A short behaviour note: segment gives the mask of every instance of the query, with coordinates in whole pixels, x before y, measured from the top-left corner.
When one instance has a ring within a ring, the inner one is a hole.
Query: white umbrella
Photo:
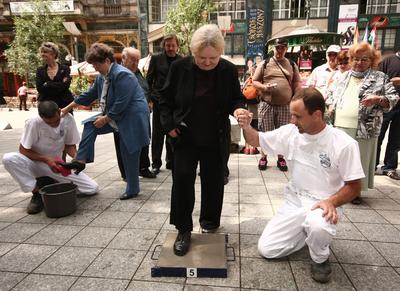
[[[95,75],[99,74],[94,68],[93,66],[85,61],[86,62],[83,62],[70,66],[70,75],[73,76],[86,75],[88,76]]]

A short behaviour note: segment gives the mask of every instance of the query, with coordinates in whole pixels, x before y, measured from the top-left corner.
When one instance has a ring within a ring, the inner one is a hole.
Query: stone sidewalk
[[[138,198],[124,201],[118,199],[125,186],[119,175],[113,144],[112,135],[98,137],[95,163],[88,165],[86,172],[100,184],[100,193],[90,198],[78,198],[78,211],[72,216],[56,219],[47,218],[43,212],[36,215],[27,215],[25,210],[32,194],[22,192],[1,164],[0,171],[0,290],[194,290],[396,290],[400,290],[400,184],[384,176],[376,176],[376,189],[363,193],[364,202],[361,206],[345,205],[345,216],[339,225],[337,235],[332,244],[331,260],[334,271],[332,281],[324,286],[315,282],[310,277],[309,256],[306,248],[282,260],[265,260],[257,254],[257,240],[268,220],[272,217],[283,200],[281,192],[289,177],[272,166],[262,173],[257,168],[258,157],[232,153],[229,163],[231,174],[229,183],[226,187],[222,218],[223,232],[229,233],[229,244],[235,248],[236,260],[228,263],[228,279],[192,278],[151,278],[151,268],[157,262],[150,258],[155,246],[163,243],[167,233],[173,231],[168,219],[171,183],[171,172],[163,168],[157,179],[141,179],[141,192]],[[22,130],[15,127],[11,130],[0,131],[0,156],[17,148]],[[198,232],[199,200],[194,210],[195,232]],[[196,191],[201,189],[197,178]],[[275,165],[276,161],[271,159],[270,165]]]

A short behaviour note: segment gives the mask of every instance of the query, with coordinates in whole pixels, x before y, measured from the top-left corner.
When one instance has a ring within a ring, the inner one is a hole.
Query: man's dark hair
[[[40,117],[43,118],[53,118],[55,115],[59,110],[59,108],[57,104],[53,101],[40,101],[38,105],[38,112]]]
[[[165,43],[168,40],[175,39],[177,45],[179,48],[179,41],[176,35],[177,34],[168,34],[164,36],[162,41],[160,45],[162,49],[163,47],[164,49]]]
[[[114,62],[114,56],[113,49],[107,45],[103,43],[93,43],[87,52],[85,56],[86,61],[91,64],[96,63],[103,63],[108,59],[112,62]]]
[[[305,107],[310,115],[316,111],[316,110],[320,110],[324,115],[326,106],[325,101],[322,95],[317,89],[313,88],[304,88],[298,91],[297,91],[295,95],[293,96],[292,101],[300,99],[302,99],[304,103]]]

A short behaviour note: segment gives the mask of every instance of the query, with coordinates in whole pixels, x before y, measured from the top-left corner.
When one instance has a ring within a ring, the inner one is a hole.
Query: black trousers
[[[219,227],[223,201],[224,191],[224,185],[223,180],[225,168],[225,162],[222,157],[218,146],[212,147],[201,147],[190,144],[186,144],[174,148],[173,186],[172,186],[170,223],[174,225],[180,231],[189,231],[193,230],[193,223],[192,216],[195,200],[195,188],[196,170],[198,163],[200,163],[201,181],[201,197],[200,224],[202,228],[209,229]]]
[[[166,164],[172,165],[173,155],[172,148],[170,142],[168,142],[168,135],[166,138],[161,125],[160,118],[160,114],[158,102],[155,101],[153,104],[152,128],[151,147],[152,147],[151,151],[152,155],[152,168],[160,168],[162,164],[161,158],[163,149],[164,141],[165,139],[166,153]]]
[[[114,141],[118,165],[121,175],[122,179],[126,179],[126,175],[125,171],[122,157],[120,147],[120,140],[118,131],[113,133],[114,137]],[[139,171],[147,168],[150,166],[149,151],[149,146],[146,146],[141,149],[139,165]]]

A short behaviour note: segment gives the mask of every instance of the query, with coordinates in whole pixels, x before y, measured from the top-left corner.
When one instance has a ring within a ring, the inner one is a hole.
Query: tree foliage
[[[32,0],[32,6],[33,12],[29,13],[23,13],[22,15],[13,17],[14,25],[15,37],[10,46],[5,52],[7,59],[9,70],[20,76],[30,79],[34,78],[37,67],[41,65],[42,62],[38,50],[42,42],[47,41],[58,43],[62,40],[65,29],[62,24],[64,20],[62,16],[51,14],[50,9],[50,2],[47,0]]]
[[[213,3],[209,0],[178,0],[175,8],[168,11],[165,29],[166,33],[175,33],[180,41],[180,53],[184,55],[189,55],[189,46],[191,37],[195,30],[204,24],[208,23],[208,14],[215,9]]]

